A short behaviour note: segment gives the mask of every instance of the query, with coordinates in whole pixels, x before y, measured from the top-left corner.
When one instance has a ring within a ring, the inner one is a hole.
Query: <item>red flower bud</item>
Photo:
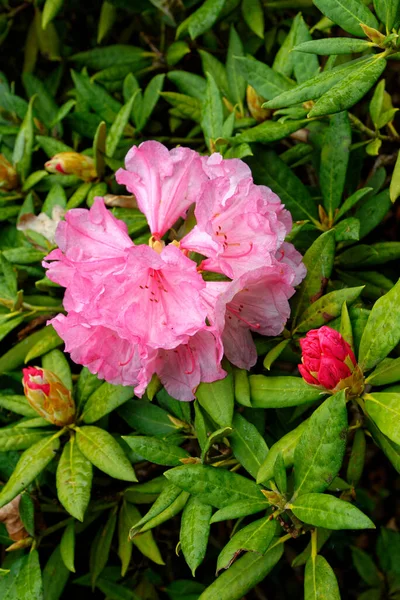
[[[75,405],[70,392],[56,375],[48,370],[35,367],[23,368],[23,382],[25,395],[30,405],[44,418],[54,424],[60,426],[68,425],[74,421],[75,413]]]
[[[302,351],[302,363],[299,367],[299,371],[306,382],[329,391],[335,392],[341,389],[350,388],[351,393],[358,395],[363,386],[362,375],[351,347],[338,332],[325,326],[317,330],[312,330],[307,333],[306,337],[300,340],[300,344]]]

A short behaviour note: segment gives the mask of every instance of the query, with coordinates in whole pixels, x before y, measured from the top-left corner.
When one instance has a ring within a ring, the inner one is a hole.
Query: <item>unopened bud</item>
[[[56,375],[48,370],[35,367],[23,368],[23,378],[24,392],[30,405],[45,419],[58,426],[63,426],[73,423],[75,416],[75,405],[70,392]]]
[[[97,178],[97,174],[94,161],[91,157],[75,152],[62,152],[57,154],[50,160],[45,163],[46,170],[54,174],[58,173],[68,175],[74,175],[87,182],[95,180]]]
[[[247,105],[251,116],[259,122],[263,122],[271,117],[272,111],[268,109],[262,108],[262,105],[266,100],[257,93],[254,88],[248,85],[246,92]]]
[[[0,154],[0,189],[7,190],[7,191],[12,190],[16,188],[18,184],[18,179],[17,174],[10,162],[6,159],[4,155]]]
[[[298,366],[302,376],[308,384],[316,386],[323,390],[328,390],[335,393],[343,389],[348,389],[348,396],[354,397],[362,393],[364,385],[362,374],[351,347],[338,332],[325,326],[317,330],[312,330],[307,333],[306,337],[299,341],[302,351],[302,365]]]
[[[374,28],[368,26],[364,24],[360,24],[361,27],[368,38],[375,44],[379,46],[383,46],[386,38],[387,37]]]

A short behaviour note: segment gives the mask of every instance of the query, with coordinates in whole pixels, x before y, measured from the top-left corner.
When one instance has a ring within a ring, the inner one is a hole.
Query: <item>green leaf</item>
[[[20,600],[44,600],[42,577],[39,560],[39,556],[37,550],[32,549],[27,556],[23,556],[23,564],[20,572],[15,582],[15,587],[16,597]]]
[[[78,53],[70,57],[70,60],[82,66],[96,70],[104,69],[116,66],[129,65],[132,70],[136,64],[141,64],[144,57],[154,56],[152,52],[146,52],[141,48],[126,44],[116,44],[108,46],[94,48],[90,50]]]
[[[367,413],[383,433],[391,440],[400,446],[400,432],[399,428],[400,408],[400,393],[392,392],[373,392],[363,396]]]
[[[228,505],[225,507],[216,511],[212,517],[210,523],[220,522],[252,515],[270,508],[270,504],[264,497],[264,501],[238,501]]]
[[[114,121],[121,108],[121,104],[106,92],[104,88],[94,82],[91,82],[87,76],[78,73],[72,70],[71,72],[72,78],[76,87],[77,91],[89,105],[99,116],[102,120],[111,125]]]
[[[212,506],[204,504],[197,498],[192,496],[185,505],[182,516],[180,532],[180,544],[183,555],[194,577],[196,569],[203,561],[206,553],[210,528],[210,520],[212,513]]]
[[[60,550],[60,546],[58,545],[50,556],[43,570],[43,580],[44,600],[59,600],[69,577],[69,572],[62,560]]]
[[[394,27],[399,25],[400,17],[400,4],[399,0],[373,0],[374,8],[377,15],[383,24],[385,25],[388,32],[391,32]]]
[[[73,386],[72,381],[71,369],[70,368],[67,360],[64,353],[59,350],[55,349],[50,352],[42,357],[42,367],[48,370],[57,375],[67,389],[71,391]]]
[[[35,507],[33,501],[28,493],[21,494],[19,506],[18,508],[20,517],[24,527],[30,536],[35,537]]]
[[[98,531],[91,546],[90,555],[90,571],[92,588],[94,588],[97,580],[107,563],[111,547],[112,540],[117,521],[117,517],[116,510],[113,508],[103,528]]]
[[[142,434],[163,438],[177,432],[177,427],[171,421],[166,411],[155,405],[145,400],[135,399],[127,401],[123,406],[119,408],[118,412],[123,419],[128,423],[128,425]]]
[[[226,571],[219,576],[200,596],[198,600],[239,600],[264,579],[272,569],[279,561],[283,552],[283,544],[278,542],[272,543],[266,553],[260,556],[259,554],[250,552],[246,554],[238,560]]]
[[[95,135],[93,141],[93,154],[96,172],[98,177],[103,178],[106,165],[105,160],[106,149],[107,129],[106,123],[102,120],[97,127]],[[68,208],[74,208],[77,201],[73,202],[70,199],[67,205]],[[91,184],[88,190],[85,195],[85,198],[92,187]]]
[[[273,98],[285,91],[293,89],[295,85],[293,81],[277,72],[267,65],[259,61],[252,57],[238,57],[236,60],[243,76],[246,80],[256,91],[260,96],[268,100]]]
[[[130,532],[130,536],[132,537],[138,533],[140,533],[142,529],[145,525],[159,516],[174,504],[178,500],[182,493],[182,490],[178,487],[172,484],[168,483],[161,492],[159,496],[145,516],[139,521],[135,523]]]
[[[242,0],[241,7],[242,11],[242,15],[246,23],[252,32],[262,39],[264,39],[264,13],[262,5],[260,0]]]
[[[340,205],[344,189],[347,169],[350,154],[351,136],[351,130],[347,112],[342,112],[331,117],[330,124],[325,137],[321,153],[320,180],[321,189],[324,201],[324,207],[332,219],[334,212]]]
[[[82,454],[77,445],[75,436],[72,436],[63,449],[57,468],[56,476],[57,490],[58,497],[61,503],[68,512],[78,520],[83,521],[86,510],[90,500],[91,487],[92,483],[92,463]]]
[[[85,423],[93,423],[123,404],[132,398],[134,394],[133,389],[129,386],[115,385],[105,382],[93,392],[87,400],[81,417]]]
[[[330,88],[330,90],[318,99],[314,106],[308,114],[308,117],[317,117],[342,111],[347,110],[359,101],[369,90],[379,78],[386,66],[386,60],[379,55],[377,57],[373,57],[344,76],[339,83]]]
[[[116,440],[106,431],[97,427],[90,426],[76,427],[76,439],[79,449],[86,458],[95,466],[112,477],[126,481],[137,481],[135,473],[128,459],[123,450]]]
[[[12,160],[18,174],[22,180],[23,183],[29,174],[31,166],[34,136],[33,121],[33,104],[37,96],[33,96],[30,100],[27,112],[22,122],[17,136],[15,141]]]
[[[374,560],[364,551],[357,547],[352,547],[351,549],[353,562],[356,569],[361,578],[370,586],[376,587],[380,587],[382,582],[381,577],[379,571],[376,566]]]
[[[251,407],[250,388],[247,370],[234,367],[233,369],[235,398],[236,402],[244,406]],[[0,401],[1,403],[1,396]]]
[[[183,41],[176,41],[171,44],[168,48],[166,54],[166,60],[167,64],[171,67],[176,65],[185,55],[191,52],[189,45]]]
[[[319,236],[308,249],[303,258],[303,262],[307,270],[307,274],[300,287],[293,303],[292,317],[294,323],[299,319],[307,308],[322,296],[327,283],[331,275],[333,267],[335,254],[335,235],[334,231],[330,230]]]
[[[229,42],[228,46],[226,67],[229,91],[229,97],[233,105],[238,105],[240,114],[243,114],[243,105],[246,89],[246,84],[237,63],[237,58],[244,56],[243,46],[240,38],[232,24],[230,31]]]
[[[58,109],[57,105],[53,97],[47,89],[44,83],[39,79],[30,73],[24,73],[22,77],[23,84],[25,88],[27,96],[30,98],[36,95],[34,111],[42,123],[49,127],[56,118]]]
[[[81,371],[77,384],[76,389],[76,401],[77,405],[81,408],[85,405],[90,396],[101,386],[104,385],[102,381],[98,379],[97,375],[93,374],[85,367]]]
[[[360,223],[358,219],[351,217],[343,220],[336,224],[334,228],[335,232],[335,236],[336,242],[353,240],[358,241],[360,236]]]
[[[379,386],[394,383],[400,380],[400,358],[395,359],[387,358],[379,363],[375,369],[366,379],[366,383],[375,386]],[[2,399],[0,395],[0,406],[2,403]]]
[[[59,336],[51,325],[49,325],[42,330],[42,335],[40,339],[31,347],[25,357],[24,362],[26,363],[38,357],[39,357],[60,345],[63,344],[63,340]]]
[[[60,551],[62,559],[65,565],[69,571],[75,573],[74,558],[75,560],[75,525],[72,521],[66,528],[62,536],[60,546]]]
[[[398,281],[394,287],[386,294],[376,301],[373,307],[369,317],[361,339],[358,358],[361,369],[366,371],[371,369],[387,356],[400,341],[400,319],[396,318],[400,300],[400,281]]]
[[[10,428],[0,428],[0,451],[24,450],[41,441],[44,437],[48,437],[49,431],[39,431],[34,429],[14,427]]]
[[[314,557],[312,555],[307,562],[305,571],[304,590],[304,600],[340,600],[340,593],[338,583],[334,572],[324,557],[318,555]]]
[[[170,71],[167,75],[168,79],[174,83],[183,94],[187,94],[198,100],[202,101],[204,97],[206,86],[206,80],[200,76],[189,72],[181,71]],[[219,63],[224,71],[226,86],[227,84],[226,75],[223,64]],[[202,70],[209,71],[210,68]],[[209,53],[204,52],[205,56]]]
[[[317,215],[317,208],[307,189],[288,166],[272,151],[267,151],[261,147],[257,147],[254,155],[246,160],[252,171],[255,183],[261,185],[266,185],[272,189],[281,199],[287,208],[291,213],[294,220],[310,219],[312,221],[316,221]]]
[[[311,556],[312,550],[312,543],[310,542],[302,552],[292,561],[291,566],[294,567],[298,567],[304,565],[308,560]],[[329,538],[332,532],[329,530],[321,528],[318,528],[314,531],[317,538],[317,551],[318,553]]]
[[[332,530],[353,529],[370,529],[375,527],[371,520],[356,507],[349,503],[327,494],[311,493],[300,496],[295,502],[288,504],[288,506],[299,519],[305,523],[319,527],[324,527]]]
[[[278,455],[282,454],[285,466],[287,468],[293,465],[295,450],[304,432],[308,426],[308,420],[305,420],[296,428],[283,436],[271,447],[265,460],[261,466],[257,475],[257,483],[267,483],[274,475],[274,467]]]
[[[294,64],[294,58],[293,49],[295,45],[295,41],[298,19],[295,17],[292,21],[290,29],[279,49],[275,57],[272,67],[274,71],[278,72],[287,77],[292,75]]]
[[[295,330],[299,332],[305,332],[319,327],[338,317],[341,313],[343,302],[351,304],[358,298],[363,289],[363,285],[334,291],[326,294],[317,300],[307,309],[301,315],[299,324]]]
[[[325,16],[349,33],[358,37],[362,37],[366,35],[359,25],[364,24],[376,29],[378,29],[379,25],[376,19],[369,9],[361,2],[354,0],[314,0],[314,4],[318,7]]]
[[[227,96],[229,95],[229,91],[228,80],[225,66],[216,58],[210,53],[203,50],[199,50],[200,58],[201,56],[202,67],[204,74],[211,73],[222,95]],[[203,102],[207,83],[203,78],[204,86],[203,96],[199,97],[196,92],[196,96]],[[188,94],[195,96],[190,90],[186,90]],[[196,88],[197,92],[200,91],[197,83]]]
[[[60,444],[59,439],[54,436],[50,436],[37,442],[22,454],[10,478],[2,489],[0,495],[0,507],[3,507],[24,490],[51,461],[55,456]]]
[[[234,386],[232,373],[229,373],[224,379],[209,383],[201,382],[196,391],[196,397],[200,405],[219,427],[230,427],[232,423],[234,404]]]
[[[174,92],[162,92],[161,95],[164,98],[176,109],[182,119],[183,118],[190,119],[197,122],[201,122],[202,106],[201,102],[198,98],[187,95]]]
[[[264,555],[268,549],[273,539],[277,532],[277,521],[271,520],[269,515],[249,524],[242,529],[235,533],[219,554],[217,562],[217,573],[223,569],[227,569],[231,566],[233,562],[241,552],[246,551],[255,552]]]
[[[177,446],[165,441],[153,437],[139,436],[122,436],[122,437],[133,451],[145,459],[156,464],[168,466],[177,466],[181,464],[180,458],[186,458],[189,456],[188,452]]]
[[[36,417],[37,413],[29,404],[25,396],[19,395],[0,395],[0,407],[5,409],[27,417]]]
[[[287,494],[287,477],[285,464],[282,453],[279,453],[276,458],[273,471],[274,475],[273,477],[275,482],[278,489],[281,494]]]
[[[165,472],[165,475],[170,482],[193,495],[197,497],[200,501],[218,508],[222,508],[236,501],[247,501],[251,500],[261,502],[263,497],[259,487],[253,482],[242,476],[221,469],[203,465],[184,465]]]
[[[327,399],[320,407],[316,409],[310,418],[307,426],[296,448],[294,456],[294,477],[295,490],[293,498],[312,492],[321,492],[327,489],[340,470],[342,463],[346,446],[347,424],[347,414],[345,396],[345,392],[341,391]]]
[[[393,171],[392,178],[390,184],[390,199],[393,204],[400,195],[400,153],[399,151],[397,158],[395,166]]]
[[[104,0],[101,7],[100,16],[98,25],[97,38],[97,42],[99,45],[107,35],[112,28],[113,25],[117,16],[117,11],[115,6],[110,2]]]
[[[297,82],[302,83],[315,76],[319,71],[319,64],[317,56],[305,56],[296,52],[294,47],[293,54],[294,52],[294,71]],[[302,43],[311,41],[311,35],[305,22],[301,14],[298,14],[295,19],[296,23],[296,27],[295,42],[296,46]]]
[[[139,122],[136,122],[137,129],[140,131],[144,128],[148,121],[156,105],[159,100],[161,91],[163,87],[165,76],[164,74],[158,74],[149,82],[144,93]],[[181,41],[176,43],[182,43]]]
[[[321,97],[335,85],[339,83],[349,73],[354,72],[354,70],[365,63],[367,64],[376,59],[369,57],[364,57],[337,66],[327,71],[320,73],[311,79],[298,85],[291,90],[282,93],[263,105],[267,108],[276,109],[289,107],[310,100],[314,100]]]
[[[111,126],[107,135],[106,142],[106,155],[111,158],[113,157],[120,141],[123,135],[125,128],[129,121],[131,115],[134,99],[135,101],[135,93],[124,106],[122,106]]]
[[[361,478],[364,467],[366,447],[366,440],[364,432],[362,429],[357,429],[354,438],[350,457],[347,469],[346,479],[354,486],[356,486]]]
[[[336,37],[334,38],[327,38],[319,40],[305,41],[295,46],[294,50],[297,52],[307,53],[321,55],[336,55],[356,53],[367,51],[371,46],[371,42],[368,41],[350,38],[344,38]]]
[[[249,377],[252,403],[253,408],[281,408],[300,405],[315,401],[321,397],[321,390],[309,386],[302,378],[290,376],[276,376],[252,375]]]
[[[211,28],[216,21],[225,3],[225,0],[206,0],[200,7],[179,25],[175,36],[178,38],[184,33],[188,31],[191,38],[193,40]]]
[[[283,122],[267,120],[230,138],[229,141],[235,145],[254,142],[269,143],[282,139],[297,131],[303,127],[306,122],[304,119],[296,120],[289,120]]]
[[[255,426],[238,413],[235,413],[233,420],[233,431],[229,438],[233,454],[245,469],[255,478],[260,468],[268,453],[268,447],[264,439],[260,434]]]
[[[63,6],[63,0],[46,0],[43,8],[42,19],[42,28],[45,30],[47,26],[55,17]]]
[[[212,74],[206,72],[207,81],[207,85],[202,108],[201,127],[202,127],[207,145],[212,152],[215,144],[215,140],[223,135],[223,107],[220,93]]]
[[[378,447],[382,450],[389,460],[397,472],[400,473],[400,446],[396,444],[386,437],[379,429],[371,419],[368,419],[368,428],[372,435],[374,440]]]

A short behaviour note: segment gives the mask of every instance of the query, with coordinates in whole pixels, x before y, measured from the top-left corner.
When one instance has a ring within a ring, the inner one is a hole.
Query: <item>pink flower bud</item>
[[[76,175],[78,177],[87,182],[92,181],[97,178],[97,174],[94,161],[91,157],[75,152],[62,152],[57,154],[50,160],[45,163],[46,170],[54,174]]]
[[[55,425],[62,426],[70,424],[74,421],[75,413],[75,405],[70,392],[56,375],[48,370],[35,367],[23,368],[23,382],[25,395],[30,405],[44,418]]]
[[[312,330],[307,333],[306,337],[300,340],[300,344],[302,351],[302,363],[299,367],[299,371],[307,383],[335,392],[341,389],[351,388],[352,393],[358,394],[362,383],[362,375],[351,347],[338,332],[325,326],[317,330]]]

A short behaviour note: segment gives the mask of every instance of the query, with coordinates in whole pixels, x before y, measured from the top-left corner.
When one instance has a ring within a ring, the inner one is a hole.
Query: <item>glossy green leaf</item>
[[[178,446],[171,444],[166,441],[154,438],[143,436],[123,436],[123,438],[134,452],[151,462],[156,464],[168,466],[177,466],[181,464],[181,459],[189,456],[188,452]]]
[[[386,436],[395,443],[400,445],[400,431],[399,427],[400,407],[400,393],[392,392],[375,392],[364,395],[365,404],[365,408],[369,416]]]
[[[30,100],[27,112],[21,125],[15,142],[12,158],[12,161],[23,182],[26,179],[30,172],[34,139],[33,120],[33,106],[36,96],[33,96]]]
[[[242,0],[241,6],[243,18],[248,26],[256,35],[262,39],[264,38],[264,13],[262,4],[260,0]]]
[[[303,262],[307,269],[307,273],[295,297],[293,305],[292,316],[294,323],[298,320],[309,306],[323,295],[326,285],[331,275],[333,267],[335,254],[335,234],[332,230],[326,232],[319,236],[306,252],[303,258]]]
[[[358,287],[352,287],[334,291],[324,295],[313,303],[309,308],[304,311],[299,319],[300,322],[296,328],[297,332],[305,332],[319,327],[338,317],[341,313],[343,301],[350,305],[357,299],[362,291],[363,287]]]
[[[285,467],[287,468],[293,465],[294,460],[295,450],[304,432],[308,426],[308,420],[305,420],[297,427],[283,436],[271,447],[265,460],[261,466],[257,475],[257,483],[267,483],[274,475],[274,467],[278,455],[281,454],[284,460]]]
[[[57,376],[62,382],[68,390],[72,391],[72,381],[71,370],[68,363],[64,353],[59,350],[55,349],[50,352],[42,357],[42,367],[48,370],[57,375]]]
[[[380,574],[378,569],[374,561],[371,556],[364,551],[357,547],[352,547],[351,549],[353,562],[356,569],[359,574],[366,583],[371,586],[379,587],[382,582]]]
[[[36,417],[37,413],[29,404],[25,396],[19,395],[4,395],[0,394],[0,407],[5,409],[27,417]]]
[[[60,554],[60,546],[58,545],[52,553],[45,566],[42,573],[43,581],[43,591],[45,600],[59,600],[69,577],[69,571],[65,566]]]
[[[63,340],[59,336],[51,325],[49,325],[41,331],[42,335],[30,349],[24,358],[24,362],[26,363],[45,354],[63,344]]]
[[[133,397],[133,389],[128,386],[116,386],[105,382],[93,392],[87,400],[81,417],[85,423],[93,423],[99,420],[100,418],[109,413],[123,404]]]
[[[206,74],[207,80],[207,85],[204,99],[202,109],[201,125],[203,130],[207,146],[212,152],[214,148],[215,140],[223,135],[223,107],[220,93],[212,74],[207,72]]]
[[[399,25],[400,17],[400,4],[399,0],[374,0],[373,4],[377,15],[381,21],[386,27],[389,32],[391,32],[394,26]]]
[[[306,564],[308,560],[311,556],[312,550],[312,545],[311,540],[306,547],[291,563],[292,567],[298,567]],[[317,551],[318,553],[329,538],[332,532],[329,530],[322,528],[318,528],[314,531],[317,538]]]
[[[379,386],[391,384],[396,382],[400,380],[400,358],[395,359],[387,358],[380,362],[374,370],[366,379],[366,383],[375,386]],[[2,400],[0,396],[0,405]]]
[[[333,217],[334,212],[340,205],[344,189],[347,168],[350,154],[351,134],[351,130],[347,112],[343,112],[332,116],[329,127],[327,131],[321,153],[320,180],[321,189],[324,201],[324,206],[330,217]]]
[[[296,448],[294,456],[294,482],[295,490],[293,498],[312,492],[322,492],[327,488],[339,472],[344,456],[346,446],[347,426],[347,413],[344,390],[330,397],[318,408],[314,412],[310,418],[307,426]]]
[[[361,339],[358,359],[360,365],[363,370],[367,370],[371,369],[387,356],[391,350],[400,342],[400,321],[395,316],[399,307],[400,297],[400,282],[398,282],[388,293],[383,296],[374,304],[366,326]]]
[[[228,569],[237,557],[239,553],[246,551],[255,552],[264,555],[277,532],[277,522],[271,519],[267,516],[253,522],[236,532],[219,554],[217,562],[217,573],[223,569]]]
[[[264,499],[259,487],[252,481],[240,475],[225,470],[203,465],[184,465],[165,472],[165,475],[170,482],[193,495],[197,497],[200,501],[218,508],[223,508],[229,504],[240,500],[245,501],[254,500],[260,502]]]
[[[271,544],[265,555],[260,555],[256,553],[248,552],[231,566],[228,570],[223,573],[201,594],[199,600],[239,600],[266,577],[281,558],[283,551],[283,544],[278,542]]]
[[[248,373],[246,369],[233,368],[234,384],[235,399],[240,405],[251,407],[250,388],[248,377]],[[1,403],[1,396],[0,401]]]
[[[106,431],[97,427],[91,426],[76,427],[76,440],[79,449],[86,458],[95,466],[112,477],[126,481],[138,481],[133,468],[123,450],[116,440]]]
[[[196,391],[196,397],[200,405],[215,422],[221,427],[230,427],[232,423],[234,404],[234,385],[232,372],[228,374],[224,379],[209,383],[201,383]]]
[[[317,555],[317,556],[309,558],[306,565],[304,587],[304,600],[340,600],[341,597],[337,580],[333,570],[324,557]]]
[[[242,115],[243,111],[243,104],[246,88],[245,80],[238,66],[237,57],[241,57],[244,56],[243,46],[240,38],[235,28],[231,26],[228,46],[226,67],[229,91],[229,97],[232,103],[239,106],[239,110]]]
[[[289,504],[289,507],[297,517],[305,523],[319,527],[324,527],[332,530],[353,529],[365,529],[376,528],[371,520],[357,508],[353,505],[330,495],[315,493],[310,493],[301,496],[294,502]]]
[[[30,536],[35,537],[35,506],[33,501],[31,497],[28,493],[22,493],[20,499],[18,508],[20,517],[24,527]]]
[[[340,82],[331,87],[329,91],[319,98],[308,114],[308,117],[315,117],[335,113],[349,109],[361,99],[370,89],[379,78],[386,66],[386,60],[381,58],[378,54],[378,57],[371,58],[360,65],[349,73],[344,75]]]
[[[295,46],[295,51],[298,52],[322,55],[336,55],[356,53],[368,50],[371,46],[371,42],[357,39],[336,37],[334,38],[327,38],[319,40],[314,40],[302,42]]]
[[[178,27],[176,35],[179,39],[180,35],[188,31],[191,38],[193,40],[211,28],[217,19],[225,3],[225,0],[206,0],[201,6],[184,21]]]
[[[210,526],[210,520],[212,513],[212,506],[204,504],[197,498],[192,496],[185,505],[182,516],[180,532],[180,541],[181,549],[187,564],[191,570],[193,578],[195,575],[196,568],[201,564],[205,557],[208,541]]]
[[[72,516],[81,521],[83,521],[86,509],[89,503],[92,483],[92,464],[82,453],[78,447],[74,435],[64,447],[57,467],[56,478],[58,498],[64,507]]]
[[[15,587],[16,597],[20,600],[45,600],[43,593],[43,586],[42,577],[39,560],[38,550],[32,549],[29,553],[22,558],[23,564],[20,572],[15,582]]]
[[[270,508],[270,504],[264,497],[264,501],[246,501],[240,500],[227,505],[227,506],[216,511],[209,522],[214,523],[249,516],[266,510]]]
[[[78,380],[76,387],[76,398],[75,398],[77,405],[81,408],[85,405],[90,396],[101,386],[104,385],[102,381],[98,379],[97,375],[91,373],[88,369],[84,367],[81,371]]]
[[[159,407],[145,400],[139,400],[135,398],[125,403],[119,408],[118,412],[131,428],[136,430],[142,434],[163,438],[177,432],[177,428],[170,420],[167,412]]]
[[[316,55],[309,56],[299,53],[294,49],[293,52],[294,56],[293,61],[294,72],[296,80],[300,84],[315,76],[319,71],[319,63]],[[295,19],[296,24],[295,45],[311,41],[312,38],[308,28],[301,14],[298,14]]]
[[[314,0],[314,3],[321,11],[326,16],[343,29],[349,33],[358,37],[363,37],[365,34],[359,25],[364,24],[376,29],[378,28],[378,23],[376,19],[369,9],[363,3],[356,0]]]
[[[267,100],[271,99],[285,91],[295,88],[295,83],[288,78],[272,69],[268,65],[261,62],[252,57],[238,57],[237,62],[243,76],[246,80],[256,91],[259,95]]]
[[[25,489],[50,462],[55,456],[60,444],[59,439],[53,436],[49,436],[37,442],[22,454],[19,461],[7,483],[2,489],[0,493],[0,507],[6,505],[16,496]]]
[[[134,524],[130,531],[130,537],[132,538],[139,533],[141,533],[142,529],[149,523],[161,515],[167,510],[171,508],[175,503],[179,502],[182,495],[182,490],[178,487],[168,482],[167,486],[162,491],[157,499],[144,517]],[[186,497],[187,500],[188,495]]]
[[[0,429],[0,451],[24,450],[30,447],[49,435],[48,431],[39,430],[20,427],[15,427],[11,428],[4,428]]]
[[[75,568],[74,564],[75,558],[75,526],[72,521],[65,529],[61,539],[60,546],[60,551],[63,562],[70,572],[75,572]]]
[[[286,137],[302,128],[307,121],[300,119],[298,120],[288,120],[283,122],[268,120],[261,123],[229,139],[229,141],[235,145],[246,143],[258,142],[263,143],[269,143],[277,141]]]
[[[400,152],[398,154],[392,177],[390,184],[390,199],[393,204],[400,195]]]
[[[238,413],[235,413],[233,421],[233,431],[229,438],[233,453],[235,457],[248,472],[255,478],[260,468],[268,453],[268,447],[264,439],[260,434],[255,426]]]
[[[101,7],[100,16],[98,25],[97,38],[97,43],[100,44],[101,42],[107,35],[111,29],[115,21],[117,14],[116,7],[110,2],[104,0]]]
[[[92,543],[90,553],[90,571],[92,588],[94,588],[97,580],[107,563],[111,547],[112,540],[117,522],[117,518],[116,511],[113,509],[110,513],[106,522],[103,527],[99,529]]]
[[[272,151],[267,151],[261,147],[256,147],[254,155],[246,160],[252,171],[255,182],[260,185],[266,185],[272,189],[281,199],[287,208],[291,213],[294,220],[310,219],[311,221],[315,221],[317,217],[317,208],[307,189],[286,164]]]
[[[300,377],[286,376],[277,376],[251,375],[249,378],[252,403],[253,408],[282,408],[292,406],[296,406],[313,402],[321,397],[321,391],[309,385]]]
[[[132,110],[134,100],[136,99],[134,94],[125,105],[121,108],[111,126],[107,135],[106,144],[106,155],[111,158],[113,157],[120,141],[123,135],[125,128],[129,121]]]

